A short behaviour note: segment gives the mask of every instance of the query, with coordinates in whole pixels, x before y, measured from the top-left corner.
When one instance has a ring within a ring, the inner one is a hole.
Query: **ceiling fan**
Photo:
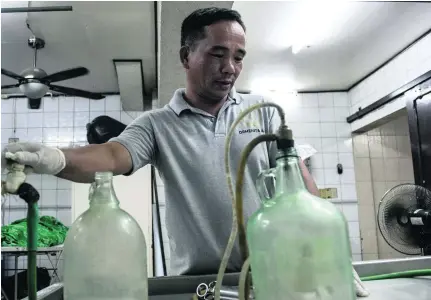
[[[18,87],[21,91],[29,100],[29,107],[33,109],[37,109],[40,107],[41,99],[49,90],[68,95],[81,97],[98,100],[105,97],[101,94],[68,87],[51,84],[53,83],[86,75],[90,72],[86,67],[80,67],[72,68],[48,75],[43,69],[36,67],[37,54],[37,50],[45,47],[45,40],[33,36],[28,39],[28,45],[34,49],[34,55],[33,68],[26,69],[19,74],[6,70],[2,68],[0,73],[17,80],[19,83],[8,85],[2,85],[1,90]]]

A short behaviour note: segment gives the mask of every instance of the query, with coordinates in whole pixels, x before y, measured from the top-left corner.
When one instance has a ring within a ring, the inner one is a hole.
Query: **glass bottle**
[[[95,182],[91,185],[89,194],[90,208],[78,217],[69,230],[64,245],[64,295],[66,300],[148,300],[147,259],[145,237],[139,225],[128,213],[121,209],[113,187],[113,174],[109,172],[95,173]]]
[[[298,157],[295,148],[291,147],[285,152],[278,152],[276,168],[262,172],[257,181],[257,190],[263,202],[261,208],[250,217],[247,226],[247,236],[249,248],[253,283],[257,300],[293,299],[300,300],[328,299],[333,300],[356,300],[352,270],[351,252],[347,224],[343,214],[331,203],[313,195],[307,191],[300,169]],[[269,198],[265,193],[265,181],[269,178],[275,179],[275,194]]]

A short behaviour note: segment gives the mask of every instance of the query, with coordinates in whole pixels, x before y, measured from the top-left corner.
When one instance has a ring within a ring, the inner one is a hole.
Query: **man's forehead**
[[[235,51],[239,51],[245,53],[245,33],[241,25],[234,21],[224,21],[209,25],[205,29],[206,33],[205,38],[207,43],[207,47],[216,50],[228,50],[232,49],[232,46],[235,46]]]
[[[206,26],[205,29],[206,33],[209,38],[218,39],[227,39],[225,38],[229,36],[232,38],[245,39],[245,32],[241,25],[238,22],[234,21],[222,21]]]

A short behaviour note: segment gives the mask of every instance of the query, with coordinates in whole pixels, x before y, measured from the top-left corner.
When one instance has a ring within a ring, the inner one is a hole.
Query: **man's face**
[[[211,101],[218,102],[227,96],[241,72],[242,68],[243,59],[245,55],[245,33],[242,27],[239,23],[232,21],[222,21],[206,27],[206,35],[204,39],[196,41],[195,47],[190,50],[187,63],[185,64],[188,74],[189,83],[197,94]]]

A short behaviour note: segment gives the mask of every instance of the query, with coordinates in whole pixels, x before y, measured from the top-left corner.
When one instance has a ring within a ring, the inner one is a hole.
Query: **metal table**
[[[361,300],[431,300],[431,277],[420,278],[406,278],[368,281],[364,282],[365,286],[370,290],[371,295],[366,298],[357,298]],[[206,276],[180,276],[149,278],[149,288],[150,300],[190,300],[198,284],[202,282],[210,282],[216,279],[216,275],[210,275]],[[419,257],[415,258],[374,261],[359,262],[354,263],[355,268],[360,276],[380,275],[381,274],[412,270],[431,268],[431,257]],[[63,290],[62,283],[57,283],[43,290],[38,293],[38,299],[43,300],[63,300]],[[229,274],[225,276],[224,284],[233,286],[238,284],[238,274]]]
[[[15,295],[14,299],[17,300],[18,284],[18,272],[19,270],[18,265],[18,261],[19,257],[23,256],[27,256],[27,247],[1,247],[1,253],[2,257],[14,257],[14,268],[10,269],[5,269],[5,271],[12,270],[14,271],[14,285]],[[60,245],[52,247],[43,247],[37,249],[37,255],[46,255],[50,263],[52,268],[47,269],[53,271],[51,278],[51,284],[53,283],[53,279],[56,278],[59,282],[60,280],[59,276],[57,272],[58,268],[59,259],[63,251],[63,245]],[[55,259],[50,258],[55,255]],[[4,294],[2,288],[2,294]]]

